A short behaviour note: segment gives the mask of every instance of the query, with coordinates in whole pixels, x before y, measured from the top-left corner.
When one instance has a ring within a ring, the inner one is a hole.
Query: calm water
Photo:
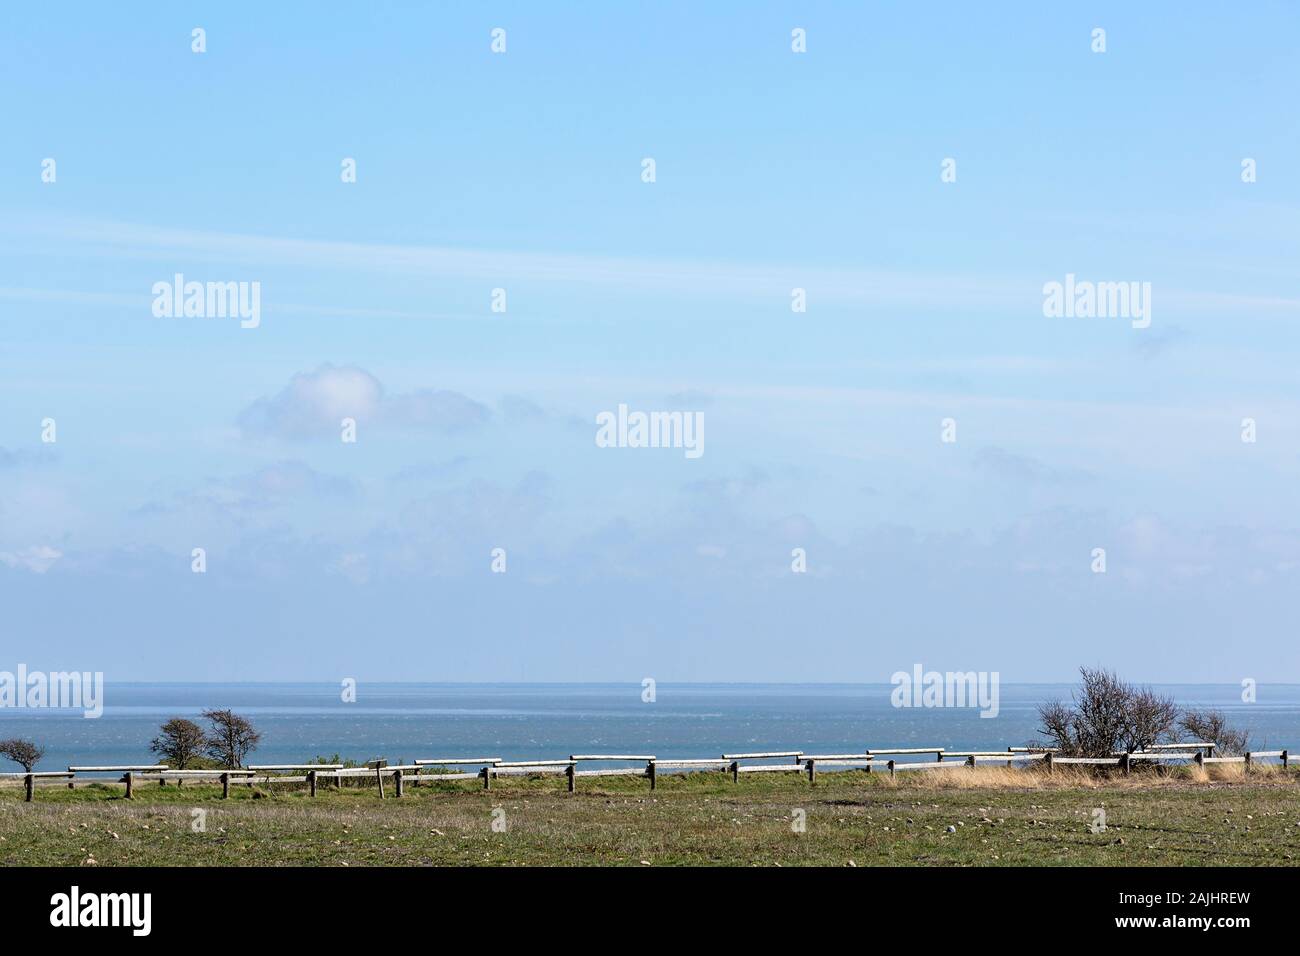
[[[726,752],[793,748],[809,752],[855,752],[870,747],[944,746],[953,749],[999,749],[1028,742],[1036,735],[1035,706],[1055,696],[1069,700],[1070,685],[1002,685],[999,716],[983,720],[975,709],[897,709],[890,705],[890,685],[764,684],[659,684],[656,703],[642,703],[640,684],[360,684],[356,703],[343,704],[337,684],[108,684],[102,718],[85,720],[79,712],[0,709],[0,737],[30,736],[48,748],[41,769],[62,769],[70,763],[131,763],[149,760],[148,744],[163,721],[172,716],[194,716],[208,707],[231,708],[251,719],[264,736],[253,763],[295,762],[336,754],[353,760],[497,755],[505,759],[553,758],[581,752],[652,753],[662,757],[714,757]],[[1158,688],[1185,706],[1216,706],[1251,732],[1257,749],[1300,748],[1300,685],[1259,685],[1257,703],[1242,704],[1237,685],[1171,685]]]

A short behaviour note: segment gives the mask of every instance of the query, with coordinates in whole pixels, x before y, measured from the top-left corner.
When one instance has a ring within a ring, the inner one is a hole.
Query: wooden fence
[[[1054,748],[1008,747],[1005,751],[949,750],[943,747],[869,749],[858,753],[812,754],[794,750],[728,753],[716,758],[664,758],[643,754],[574,754],[566,758],[510,761],[497,757],[423,758],[408,764],[389,765],[386,760],[376,760],[364,767],[347,768],[341,764],[274,764],[222,770],[181,770],[162,765],[71,766],[67,770],[0,773],[0,780],[22,780],[27,802],[33,800],[37,782],[63,782],[72,789],[79,774],[122,773],[121,778],[82,778],[82,782],[125,784],[125,797],[132,799],[137,783],[152,782],[181,786],[187,781],[221,784],[223,799],[229,797],[231,785],[306,783],[313,798],[322,782],[333,782],[337,789],[350,779],[374,780],[381,798],[385,797],[385,780],[391,782],[395,796],[403,797],[406,786],[438,781],[479,781],[486,790],[497,777],[549,775],[564,775],[571,793],[582,778],[619,776],[646,777],[653,791],[660,771],[685,773],[699,771],[727,772],[737,784],[741,774],[775,772],[802,773],[813,783],[820,768],[854,768],[870,773],[879,766],[895,777],[899,772],[972,768],[987,763],[1011,766],[1041,763],[1048,773],[1058,766],[1114,766],[1125,774],[1141,762],[1189,761],[1202,765],[1237,763],[1250,767],[1273,758],[1285,769],[1291,766],[1289,750],[1252,751],[1240,756],[1213,756],[1217,745],[1206,741],[1155,745],[1142,752],[1117,753],[1109,757],[1064,757]],[[644,763],[643,767],[577,768],[599,762]],[[934,755],[933,761],[896,759]],[[447,771],[448,766],[479,769]]]

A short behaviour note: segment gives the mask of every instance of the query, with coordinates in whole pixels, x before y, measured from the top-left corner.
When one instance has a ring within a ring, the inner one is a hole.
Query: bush
[[[1118,751],[1139,751],[1173,737],[1179,714],[1173,699],[1157,694],[1148,687],[1136,687],[1123,681],[1111,670],[1080,668],[1082,684],[1069,705],[1056,700],[1039,707],[1040,733],[1065,756],[1108,757]]]
[[[44,755],[45,749],[30,740],[17,738],[0,740],[0,755],[19,764],[29,774]]]
[[[150,750],[164,759],[174,769],[191,769],[196,759],[200,757],[207,745],[206,737],[201,727],[192,721],[181,718],[172,718],[161,726],[159,736],[154,738],[150,745]]]
[[[218,761],[226,768],[241,768],[246,755],[257,747],[261,736],[247,719],[227,709],[225,710],[205,710],[202,716],[212,724],[212,731],[206,736],[206,745],[209,756]]]
[[[1227,756],[1237,756],[1246,753],[1249,748],[1250,741],[1249,732],[1229,726],[1226,716],[1219,710],[1187,710],[1179,719],[1179,726],[1187,737],[1196,742],[1207,742],[1216,744],[1216,753]]]

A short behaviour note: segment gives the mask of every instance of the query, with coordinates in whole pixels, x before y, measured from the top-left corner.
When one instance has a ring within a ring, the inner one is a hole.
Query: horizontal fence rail
[[[1178,751],[1162,751],[1157,753],[1145,752],[1137,752],[1118,755],[1122,757],[1126,756],[1131,760],[1194,760],[1201,751],[1182,752]]]
[[[946,763],[941,761],[921,762],[900,762],[890,759],[885,763],[892,777],[896,771],[939,769],[949,770],[958,769],[963,765],[959,762],[951,761]]]
[[[1257,750],[1240,755],[1216,756],[1217,743],[1197,741],[1151,745],[1143,751],[1118,752],[1108,757],[1063,756],[1055,747],[1013,746],[1003,750],[950,750],[943,747],[884,748],[845,753],[810,754],[800,750],[775,750],[725,754],[717,758],[665,758],[644,754],[574,754],[565,758],[507,761],[499,757],[451,757],[415,759],[412,763],[389,764],[383,757],[354,768],[337,763],[267,764],[228,769],[174,769],[165,764],[72,765],[65,771],[0,772],[0,781],[23,781],[26,801],[32,801],[37,782],[63,782],[71,789],[79,774],[120,773],[120,778],[81,778],[96,785],[125,784],[127,799],[134,797],[135,784],[148,782],[181,786],[187,781],[221,785],[223,798],[229,798],[231,785],[306,783],[314,797],[321,782],[331,782],[339,789],[347,781],[374,782],[382,799],[386,781],[393,785],[396,796],[402,797],[407,783],[480,781],[485,790],[496,777],[564,775],[572,792],[579,778],[646,777],[653,791],[660,771],[729,773],[734,783],[749,773],[803,773],[814,783],[819,769],[834,768],[858,769],[870,774],[874,768],[887,769],[892,779],[898,772],[948,770],[1002,764],[1009,768],[1037,763],[1050,773],[1056,766],[1115,767],[1125,774],[1137,763],[1170,763],[1191,761],[1198,765],[1241,764],[1248,770],[1266,760],[1277,760],[1283,769],[1291,768],[1291,750]],[[640,764],[644,766],[578,769],[579,765],[602,761]],[[933,754],[935,760],[899,760]]]
[[[822,761],[842,760],[847,761],[861,761],[870,762],[872,758],[871,754],[861,753],[846,753],[844,754],[803,754],[799,759],[803,761],[813,760]]]
[[[279,764],[277,765],[249,765],[248,769],[254,771],[300,771],[344,769],[345,764]]]
[[[964,759],[972,756],[983,757],[997,757],[1005,760],[1018,759],[1015,752],[1003,750],[997,750],[993,751],[987,750],[944,750],[941,755],[941,759],[954,758],[960,758]]]
[[[650,761],[657,759],[654,755],[571,755],[569,759],[573,761]]]
[[[122,772],[135,771],[139,772],[158,771],[165,771],[171,769],[168,765],[154,765],[128,765],[106,766],[69,766],[68,771],[73,773],[90,772]]]
[[[771,752],[743,753],[735,754],[722,754],[723,758],[728,760],[751,759],[784,758],[788,757],[792,758],[796,758],[802,755],[803,751],[773,751]]]

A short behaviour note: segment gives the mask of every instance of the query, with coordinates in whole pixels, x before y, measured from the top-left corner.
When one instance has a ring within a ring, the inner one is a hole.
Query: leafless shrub
[[[246,755],[257,747],[261,736],[247,719],[229,710],[205,710],[202,716],[212,724],[212,731],[207,735],[206,746],[209,755],[228,768],[240,768]]]
[[[1230,726],[1225,715],[1219,710],[1186,710],[1179,719],[1178,724],[1184,735],[1193,741],[1215,743],[1217,752],[1223,755],[1234,756],[1246,753],[1250,744],[1250,737],[1247,731]]]
[[[1059,701],[1055,701],[1039,706],[1038,713],[1041,726],[1039,733],[1061,749],[1063,753],[1068,749],[1072,753],[1074,748],[1066,743],[1073,740],[1074,713],[1071,708]]]
[[[181,718],[172,718],[161,726],[159,736],[154,738],[150,745],[150,750],[163,758],[176,769],[185,769],[197,758],[202,755],[209,743],[202,728],[192,721]]]
[[[19,738],[0,740],[0,755],[19,764],[29,774],[44,755],[45,749],[32,741]]]
[[[1072,704],[1050,702],[1039,707],[1040,733],[1066,756],[1108,757],[1117,751],[1141,750],[1173,736],[1178,716],[1178,708],[1172,699],[1158,694],[1146,687],[1138,688],[1122,680],[1111,670],[1080,667],[1081,686],[1074,696]]]
[[[1145,750],[1151,746],[1173,737],[1180,710],[1171,698],[1157,694],[1147,687],[1130,691],[1126,711],[1126,720],[1120,749],[1132,752]]]

